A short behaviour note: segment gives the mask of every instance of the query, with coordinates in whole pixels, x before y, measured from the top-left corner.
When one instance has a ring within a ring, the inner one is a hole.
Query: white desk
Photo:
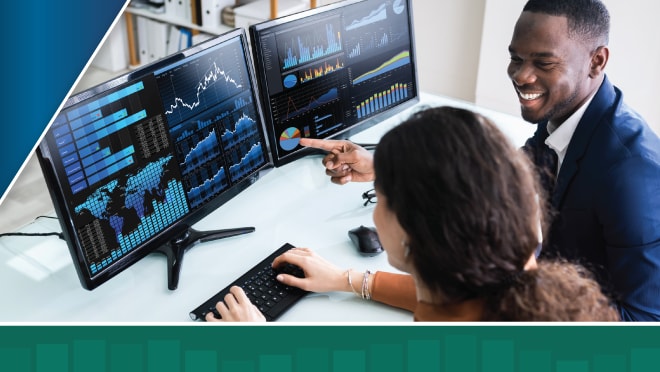
[[[184,257],[178,289],[174,291],[167,290],[167,268],[165,256],[154,253],[91,292],[81,287],[71,261],[65,242],[54,237],[0,237],[0,294],[3,304],[0,308],[0,322],[190,322],[188,313],[284,243],[312,248],[340,267],[358,270],[391,270],[385,253],[375,257],[361,257],[346,235],[348,230],[362,224],[373,226],[372,217],[373,206],[364,207],[361,194],[373,186],[368,183],[353,183],[342,186],[333,185],[324,173],[319,156],[311,156],[272,170],[253,185],[194,226],[198,231],[246,226],[254,226],[257,231],[246,235],[200,244],[189,250]],[[327,294],[310,294],[281,317],[282,322],[396,322],[413,320],[410,313],[371,301],[367,302],[350,293],[331,293]],[[533,132],[534,126],[525,123],[519,118],[477,108],[471,104],[435,96],[422,95],[422,103],[433,105],[451,105],[475,109],[494,120],[519,147]],[[356,142],[374,143],[390,128],[409,113],[405,112],[353,137]],[[39,232],[60,231],[58,221],[42,218],[22,228],[22,232]]]

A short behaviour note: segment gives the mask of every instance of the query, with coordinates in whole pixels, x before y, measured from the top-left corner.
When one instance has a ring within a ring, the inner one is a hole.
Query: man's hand
[[[347,140],[326,140],[306,138],[300,139],[300,145],[324,150],[329,153],[324,157],[322,162],[326,169],[326,174],[331,177],[331,182],[341,185],[351,182],[370,182],[374,180],[375,176],[373,166],[373,157],[372,153],[362,147]]]

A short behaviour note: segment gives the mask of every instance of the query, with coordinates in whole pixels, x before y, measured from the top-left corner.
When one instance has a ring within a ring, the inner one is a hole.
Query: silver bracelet
[[[363,281],[361,290],[362,294],[362,298],[366,300],[370,300],[371,296],[369,292],[368,284],[368,280],[369,276],[372,273],[368,270],[366,270],[363,277]]]
[[[355,295],[359,297],[360,295],[354,288],[352,282],[351,273],[351,269],[347,269],[346,271],[348,279],[348,282],[349,286]]]

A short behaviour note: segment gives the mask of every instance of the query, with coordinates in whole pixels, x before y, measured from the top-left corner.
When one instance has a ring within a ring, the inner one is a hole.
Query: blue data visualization
[[[134,126],[147,117],[147,108],[151,99],[145,92],[145,85],[143,81],[138,81],[114,92],[93,100],[72,110],[58,115],[53,124],[54,141],[66,175],[71,193],[77,194],[98,183],[103,182],[137,163],[135,146],[124,144],[121,138],[126,136],[127,129]]]
[[[193,210],[219,194],[264,164],[266,158],[261,143],[262,139],[247,66],[240,43],[230,43],[223,47],[156,72],[156,77],[163,104],[180,169],[183,187]]]
[[[296,102],[293,98],[289,97],[286,106],[287,106],[286,113],[282,118],[286,120],[299,115],[306,112],[313,110],[318,107],[338,99],[338,88],[331,88],[331,89],[317,97],[312,96],[307,98],[308,99],[307,104],[304,105],[296,104]]]
[[[367,15],[358,19],[352,21],[346,25],[345,30],[349,31],[361,28],[376,23],[387,20],[387,3],[381,3],[377,8],[373,10]]]
[[[189,119],[170,129],[171,137],[176,139],[175,146],[184,188],[189,199],[191,208],[195,208],[231,186],[264,164],[266,159],[261,144],[261,139],[255,106],[250,92],[246,92],[217,103],[215,107]]]
[[[251,185],[270,164],[261,110],[254,85],[247,34],[242,30],[236,29],[200,43],[74,95],[64,103],[37,149],[37,154],[72,256],[75,269],[84,288],[92,290],[152,252],[162,252],[168,256],[168,289],[175,290],[179,260],[175,258],[188,242],[181,239],[192,225]]]
[[[278,37],[278,41],[279,45],[278,49],[281,53],[280,58],[282,70],[287,70],[338,53],[342,51],[342,45],[339,18],[337,18],[326,23],[312,25]]]
[[[257,137],[258,139],[258,128],[256,125],[256,121],[251,117],[244,113],[238,120],[237,120],[232,128],[226,128],[222,136],[222,143],[225,148],[231,148],[236,146],[243,142],[252,142],[251,139]]]
[[[170,155],[148,164],[135,172],[113,180],[99,187],[87,197],[85,201],[75,207],[74,211],[78,216],[91,215],[95,219],[92,223],[80,229],[79,234],[85,241],[87,249],[87,256],[92,263],[89,269],[94,273],[109,264],[115,259],[129,252],[152,236],[154,231],[159,231],[169,226],[189,211],[181,183],[172,176],[172,156]],[[107,241],[107,235],[99,232],[111,230],[116,241]]]
[[[223,102],[229,98],[250,89],[247,72],[240,43],[231,43],[221,48],[207,53],[203,53],[196,58],[183,61],[179,64],[172,65],[167,68],[156,72],[156,77],[164,108],[170,127],[212,108],[219,102]]]
[[[256,167],[263,163],[264,159],[264,150],[262,144],[260,143],[253,144],[243,143],[231,153],[233,163],[229,168],[232,181],[236,182],[252,172]],[[238,157],[242,155],[242,157]]]

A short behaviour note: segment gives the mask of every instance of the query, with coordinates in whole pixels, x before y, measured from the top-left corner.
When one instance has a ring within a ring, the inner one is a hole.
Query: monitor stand
[[[179,238],[173,240],[169,243],[162,246],[155,251],[166,255],[168,263],[168,290],[177,290],[182,261],[185,251],[192,247],[195,243],[199,243],[250,233],[255,231],[255,227],[242,227],[238,228],[206,231],[199,231],[189,227]]]

